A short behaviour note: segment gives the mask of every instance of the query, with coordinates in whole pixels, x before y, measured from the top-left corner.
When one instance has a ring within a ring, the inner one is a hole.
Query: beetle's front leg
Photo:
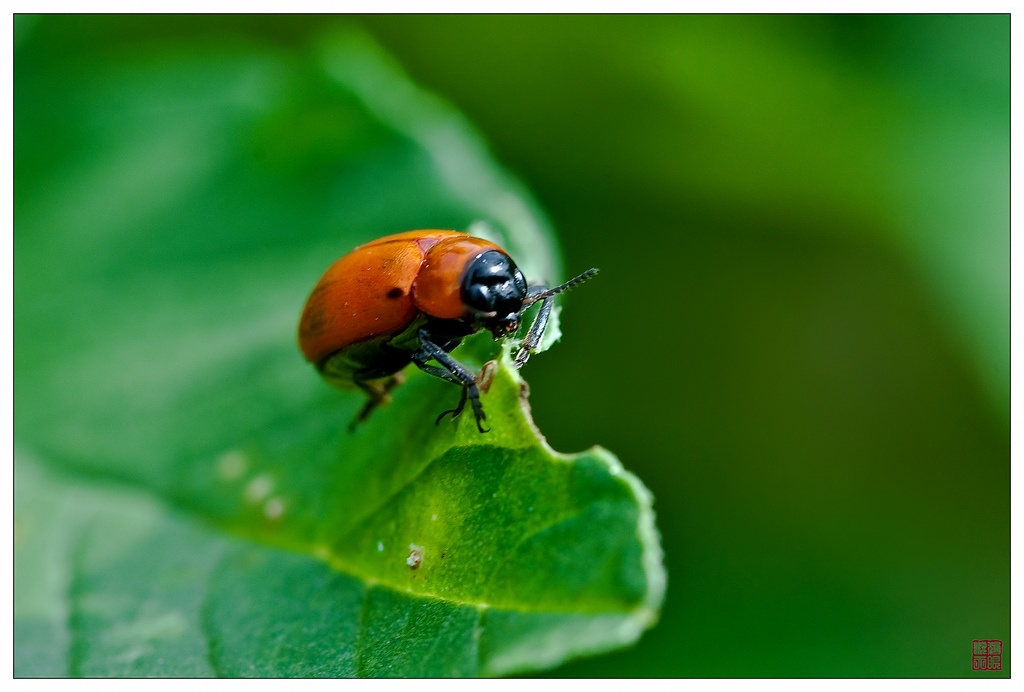
[[[462,396],[456,409],[444,412],[438,417],[437,423],[448,413],[452,413],[454,418],[460,414],[468,400],[473,410],[477,427],[481,433],[488,432],[482,425],[482,421],[486,419],[480,399],[480,393],[476,383],[476,379],[472,372],[431,340],[431,336],[425,328],[421,328],[418,333],[420,348],[413,356],[412,360],[422,371],[462,387]],[[429,360],[434,360],[441,364],[443,369],[426,364]]]
[[[514,364],[517,369],[521,368],[528,360],[532,351],[536,350],[546,330],[553,306],[553,296],[549,296],[544,299],[536,316],[514,359]],[[527,300],[543,294],[547,291],[547,286],[538,285],[530,288],[527,294]]]

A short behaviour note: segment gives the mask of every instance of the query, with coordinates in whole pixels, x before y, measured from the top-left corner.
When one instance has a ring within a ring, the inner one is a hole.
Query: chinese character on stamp
[[[1002,640],[973,640],[972,659],[972,670],[1001,670],[1002,656]]]

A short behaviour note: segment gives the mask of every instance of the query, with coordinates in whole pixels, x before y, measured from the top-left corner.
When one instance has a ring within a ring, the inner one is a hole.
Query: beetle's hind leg
[[[419,333],[421,348],[413,356],[412,360],[423,371],[446,381],[459,385],[462,389],[460,401],[456,408],[442,413],[437,419],[437,424],[447,413],[452,413],[454,419],[463,411],[467,401],[471,404],[478,430],[482,433],[490,432],[481,425],[486,418],[480,399],[480,393],[473,373],[432,341],[429,334],[424,328]],[[440,363],[443,367],[430,366],[426,363],[432,359]]]
[[[355,384],[368,395],[368,399],[348,427],[350,432],[355,430],[358,425],[367,419],[371,412],[381,404],[391,403],[390,391],[400,384],[406,379],[400,371],[383,380],[373,380],[365,381],[355,380]]]

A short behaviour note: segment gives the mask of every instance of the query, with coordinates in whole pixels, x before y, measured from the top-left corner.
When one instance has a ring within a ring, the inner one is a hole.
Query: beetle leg
[[[460,415],[464,408],[467,400],[467,388],[463,387],[461,390],[460,400],[455,409],[443,411],[435,420],[435,425],[439,425],[445,415],[452,414],[453,419],[457,418]]]
[[[368,399],[357,415],[348,426],[349,432],[354,431],[358,424],[365,420],[376,407],[384,403],[390,403],[391,399],[389,391],[404,381],[404,377],[400,372],[382,381],[378,380],[370,381],[362,381],[356,380],[355,384],[368,395]]]
[[[528,360],[532,351],[537,348],[547,327],[551,311],[553,307],[553,295],[544,298],[540,308],[514,360],[514,364],[517,369],[521,368]],[[538,285],[530,288],[527,294],[527,299],[543,294],[547,290],[546,286]]]
[[[447,369],[421,363],[414,358],[415,364],[423,371],[429,374],[461,387],[464,384],[462,380],[451,374]]]
[[[446,381],[460,386],[462,393],[460,401],[456,408],[445,411],[436,418],[435,425],[439,424],[443,417],[449,413],[453,414],[453,418],[457,418],[461,413],[464,408],[467,399],[466,390],[463,386],[463,382],[443,368],[425,364],[421,364],[417,362],[417,366],[427,373]]]
[[[524,306],[529,306],[539,300],[543,300],[542,306],[535,319],[514,360],[515,366],[520,369],[529,358],[530,352],[536,349],[542,338],[548,322],[553,305],[552,300],[554,296],[575,286],[591,278],[599,271],[595,267],[554,288],[549,289],[541,284],[529,288],[524,301]]]
[[[482,427],[482,421],[486,419],[480,399],[480,394],[473,373],[455,359],[448,353],[431,341],[430,334],[425,328],[421,328],[418,334],[421,347],[413,356],[412,360],[423,371],[450,382],[460,385],[463,389],[462,398],[457,408],[452,410],[453,417],[458,415],[463,408],[467,399],[472,407],[477,427],[481,433],[489,432]],[[427,365],[428,360],[434,360],[442,365],[444,369]]]

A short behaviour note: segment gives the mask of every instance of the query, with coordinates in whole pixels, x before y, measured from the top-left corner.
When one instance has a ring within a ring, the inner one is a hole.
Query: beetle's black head
[[[491,331],[496,340],[514,333],[519,327],[521,314],[528,287],[524,276],[511,259],[502,252],[490,250],[471,261],[463,274],[461,290],[462,301],[481,321],[486,329]]]

